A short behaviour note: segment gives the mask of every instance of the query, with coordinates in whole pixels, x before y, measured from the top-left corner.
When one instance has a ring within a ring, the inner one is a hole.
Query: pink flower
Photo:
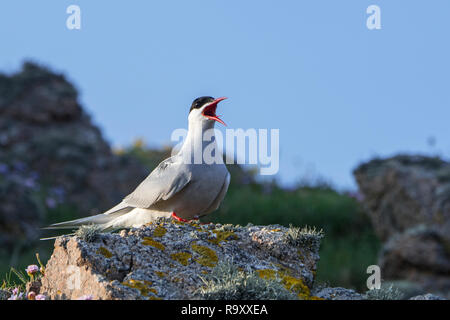
[[[25,270],[30,276],[33,275],[39,271],[39,267],[36,265],[29,265]]]
[[[36,296],[35,299],[36,300],[46,300],[46,296],[42,294],[40,294]]]
[[[80,297],[76,300],[93,300],[93,296],[91,295],[84,295]]]
[[[20,293],[18,288],[14,288],[12,294],[8,300],[18,300],[22,299],[23,293]]]

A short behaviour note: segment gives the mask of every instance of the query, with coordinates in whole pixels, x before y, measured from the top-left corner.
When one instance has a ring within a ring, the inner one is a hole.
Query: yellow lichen
[[[220,243],[224,241],[235,240],[238,238],[236,234],[235,233],[231,231],[213,230],[211,231],[216,234],[216,237],[213,239],[209,239],[208,241],[214,244],[219,245],[220,245]]]
[[[276,229],[269,230],[272,232],[279,232],[282,230],[278,228]]]
[[[122,281],[122,285],[135,289],[139,290],[142,296],[148,296],[149,291],[148,287],[149,286],[142,281],[138,280],[130,279],[130,280],[123,282]]]
[[[153,232],[153,236],[156,237],[160,237],[164,236],[167,231],[164,227],[160,226],[157,226]]]
[[[95,252],[98,254],[100,254],[106,257],[107,258],[111,258],[113,255],[107,248],[103,247],[99,247],[97,251]]]
[[[156,273],[158,277],[162,278],[166,276],[167,275],[163,272],[157,271],[154,272]]]
[[[185,266],[189,264],[189,259],[193,256],[189,253],[185,252],[179,252],[177,253],[173,253],[170,255],[172,259],[176,261]]]
[[[198,263],[204,266],[211,267],[213,267],[217,265],[218,259],[217,254],[211,249],[205,246],[198,245],[194,243],[191,246],[194,251],[200,255],[200,257],[194,260]]]
[[[310,291],[308,287],[303,283],[302,279],[293,277],[288,275],[283,275],[281,278],[284,285],[287,289],[292,291],[296,293],[300,296],[300,295],[309,297],[310,295]]]
[[[152,296],[148,298],[150,299],[148,300],[164,300],[160,297]]]
[[[144,237],[144,241],[142,241],[142,244],[145,245],[153,246],[154,247],[161,250],[165,250],[165,249],[164,245],[159,242],[158,242],[154,240],[150,237]]]
[[[158,293],[157,289],[150,287],[153,283],[151,281],[143,280],[144,281],[139,280],[129,279],[129,280],[122,282],[122,285],[135,289],[139,290],[140,294],[143,296],[148,296],[150,292],[151,293],[155,295],[159,294]],[[151,295],[150,299],[154,298],[158,298]]]
[[[259,269],[261,270],[256,270],[257,274],[258,272],[259,277],[267,279],[274,279],[276,276],[277,272],[275,270],[269,269]]]
[[[278,277],[285,288],[297,294],[298,298],[304,300],[320,300],[320,298],[310,295],[310,289],[306,286],[301,278],[294,277],[289,274],[290,270],[284,267],[281,270],[265,269],[256,270],[257,274],[262,278],[269,279],[274,279]]]

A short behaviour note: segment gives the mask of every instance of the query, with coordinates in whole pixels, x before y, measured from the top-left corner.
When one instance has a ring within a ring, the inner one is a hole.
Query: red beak
[[[216,112],[217,104],[222,101],[228,98],[224,97],[221,97],[216,99],[212,102],[206,107],[205,108],[202,114],[206,117],[210,119],[218,122],[226,126],[226,125],[216,114]]]

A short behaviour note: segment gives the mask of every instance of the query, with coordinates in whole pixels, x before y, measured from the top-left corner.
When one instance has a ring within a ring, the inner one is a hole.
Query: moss
[[[172,259],[176,261],[185,266],[186,266],[189,264],[189,260],[192,256],[190,253],[186,252],[180,252],[176,253],[173,253],[170,255]]]
[[[166,234],[167,230],[163,227],[161,226],[157,226],[153,232],[153,236],[156,237],[162,237]]]
[[[213,267],[217,265],[218,259],[217,254],[211,249],[205,246],[198,245],[194,243],[191,246],[194,252],[198,253],[201,256],[198,258],[193,260],[200,264],[204,266],[211,267]]]
[[[150,237],[144,237],[144,241],[142,241],[142,244],[145,245],[152,246],[156,248],[161,250],[165,250],[165,246],[159,242],[158,242],[154,240]]]
[[[220,245],[221,242],[226,241],[233,240],[237,240],[238,238],[236,234],[232,231],[218,230],[212,230],[212,232],[216,234],[216,238],[207,240],[210,242],[217,245]]]
[[[101,248],[100,246],[96,252],[98,254],[100,254],[107,258],[111,258],[113,255],[108,249],[102,246]]]

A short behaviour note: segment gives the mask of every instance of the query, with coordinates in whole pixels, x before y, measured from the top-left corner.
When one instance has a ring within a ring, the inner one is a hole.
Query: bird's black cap
[[[215,100],[213,97],[207,96],[201,96],[203,97],[196,98],[193,102],[192,104],[189,112],[190,112],[194,109],[200,108],[206,104],[207,103],[213,102]]]

